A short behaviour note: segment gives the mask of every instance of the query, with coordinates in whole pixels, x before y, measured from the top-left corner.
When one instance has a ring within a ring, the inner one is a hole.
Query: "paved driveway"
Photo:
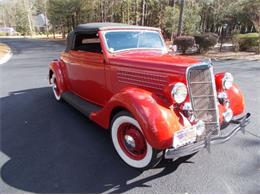
[[[0,41],[8,44],[12,49],[14,54],[10,61],[0,66],[1,134],[0,169],[1,173],[0,186],[0,193],[32,192],[37,193],[165,193],[260,193],[260,86],[260,61],[228,61],[215,63],[216,71],[227,70],[233,73],[237,82],[245,93],[247,108],[253,115],[251,124],[247,128],[247,132],[244,136],[239,132],[233,139],[225,144],[212,147],[212,153],[208,154],[205,149],[194,156],[180,159],[175,162],[165,161],[157,168],[141,173],[125,165],[119,158],[113,148],[110,138],[109,133],[87,119],[77,111],[65,103],[56,103],[47,82],[48,63],[51,59],[59,57],[59,53],[64,47],[63,42],[25,39],[0,39]]]

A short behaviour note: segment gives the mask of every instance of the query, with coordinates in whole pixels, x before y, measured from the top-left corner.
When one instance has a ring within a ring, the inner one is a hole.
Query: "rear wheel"
[[[144,136],[141,128],[137,120],[132,117],[128,112],[122,111],[115,115],[112,121],[111,126],[111,135],[113,144],[118,154],[125,163],[132,167],[143,170],[151,168],[157,165],[161,160],[163,156],[163,151],[153,149],[151,145],[147,142]]]
[[[61,92],[58,86],[57,80],[55,74],[53,73],[50,82],[51,80],[51,85],[55,99],[58,101],[61,101]]]

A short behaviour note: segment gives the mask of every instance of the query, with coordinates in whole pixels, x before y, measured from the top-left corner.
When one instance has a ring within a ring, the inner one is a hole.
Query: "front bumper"
[[[225,134],[223,133],[219,136],[213,137],[209,134],[204,141],[197,142],[193,144],[187,145],[176,149],[172,148],[170,149],[166,149],[165,153],[165,157],[166,159],[170,159],[177,158],[189,155],[199,151],[200,149],[205,148],[210,152],[210,146],[213,144],[218,144],[223,143],[227,141],[239,131],[243,131],[241,132],[245,133],[245,128],[248,123],[249,123],[251,114],[249,113],[248,113],[242,117],[235,120],[231,120],[230,124],[234,124],[236,125],[233,129],[226,133]]]

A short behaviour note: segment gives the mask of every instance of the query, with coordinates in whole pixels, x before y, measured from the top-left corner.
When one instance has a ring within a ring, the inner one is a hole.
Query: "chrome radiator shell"
[[[219,115],[217,95],[216,88],[215,79],[213,71],[213,66],[210,64],[200,64],[198,65],[193,65],[189,67],[186,71],[187,85],[192,108],[194,115],[197,120],[202,120],[205,122],[206,130],[202,135],[198,137],[197,141],[203,140],[208,136],[218,136],[220,133]]]

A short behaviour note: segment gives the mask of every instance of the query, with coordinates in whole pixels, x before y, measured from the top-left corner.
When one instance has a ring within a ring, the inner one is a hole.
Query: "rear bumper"
[[[223,143],[227,141],[232,137],[239,131],[243,131],[241,132],[245,133],[245,128],[248,123],[249,123],[251,114],[249,113],[247,113],[247,114],[235,120],[232,120],[230,123],[235,125],[236,126],[227,132],[224,132],[222,131],[220,136],[215,137],[211,137],[210,135],[203,141],[198,142],[193,144],[187,145],[176,149],[170,148],[172,149],[166,149],[165,154],[165,158],[168,159],[178,158],[180,157],[189,155],[194,153],[198,151],[203,148],[206,148],[209,152],[210,150],[210,146],[213,144],[218,144]]]

